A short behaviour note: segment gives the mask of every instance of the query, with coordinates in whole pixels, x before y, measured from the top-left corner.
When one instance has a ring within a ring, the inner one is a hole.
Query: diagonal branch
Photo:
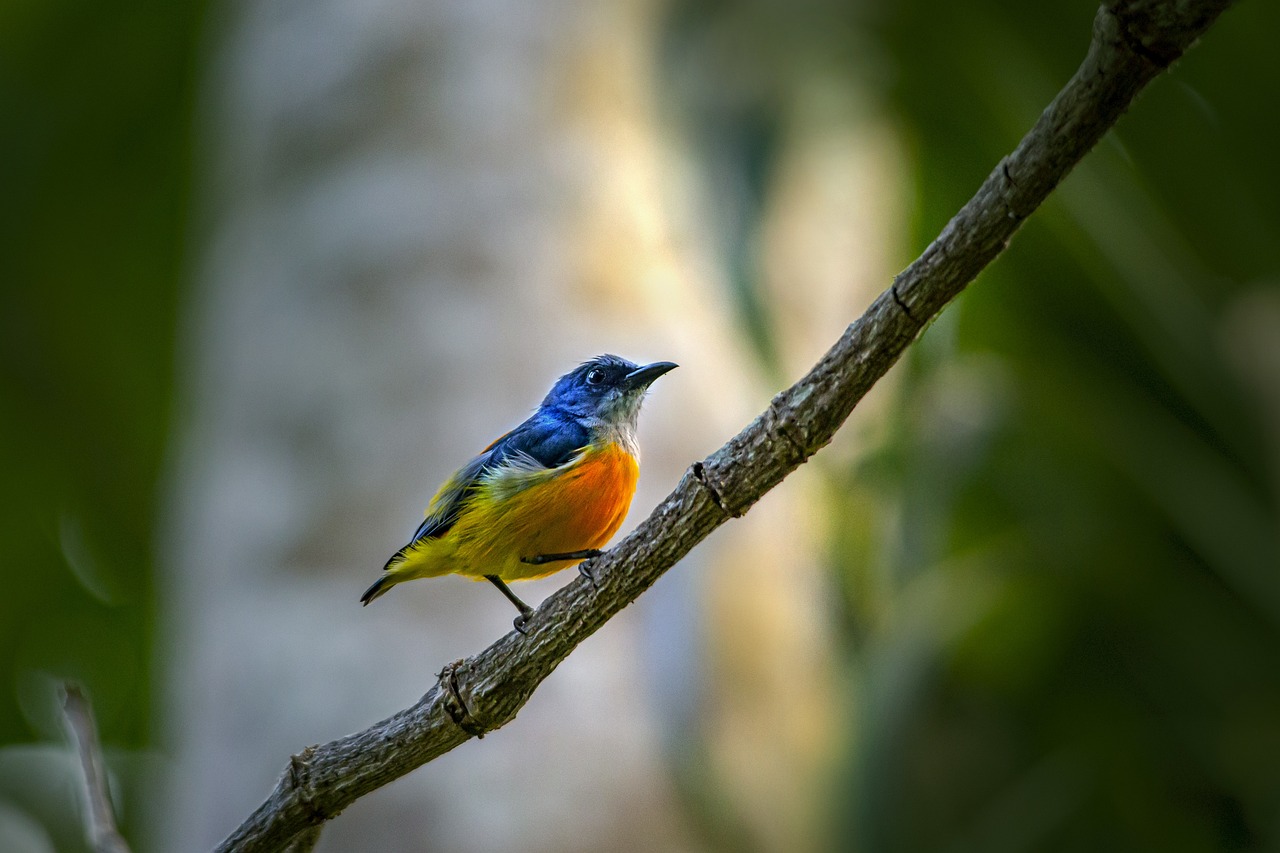
[[[901,274],[800,381],[776,396],[766,410],[718,451],[692,466],[675,489],[633,533],[592,563],[599,589],[584,581],[572,582],[548,598],[526,623],[527,636],[510,633],[477,655],[445,666],[436,684],[416,704],[363,731],[307,750],[296,757],[268,799],[219,847],[218,851],[273,851],[283,849],[295,836],[337,815],[358,798],[460,745],[510,722],[538,686],[574,648],[635,599],[708,534],[729,519],[741,516],[765,493],[826,444],[866,392],[888,370],[929,321],[1001,253],[1018,227],[1115,123],[1146,84],[1159,75],[1203,34],[1232,0],[1106,0],[1095,17],[1091,45],[1079,69],[1009,156],[1005,157],[922,255]]]

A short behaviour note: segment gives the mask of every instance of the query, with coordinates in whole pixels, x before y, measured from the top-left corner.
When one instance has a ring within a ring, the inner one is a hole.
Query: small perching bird
[[[537,409],[526,421],[501,437],[445,481],[431,501],[424,520],[410,541],[387,562],[383,574],[360,598],[365,606],[400,582],[454,573],[491,582],[520,610],[514,624],[521,633],[532,609],[512,592],[505,581],[541,578],[597,555],[622,524],[634,494],[639,472],[639,454],[635,432],[640,406],[652,382],[678,365],[667,361],[640,366],[618,356],[603,355],[586,362],[560,378]]]

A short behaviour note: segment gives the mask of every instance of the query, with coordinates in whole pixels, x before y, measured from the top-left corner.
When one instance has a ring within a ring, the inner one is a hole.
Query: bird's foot
[[[505,583],[497,575],[485,575],[484,577],[503,593],[506,598],[516,607],[519,613],[513,623],[516,630],[523,635],[526,634],[525,626],[529,617],[534,612],[532,608],[516,596]]]
[[[596,577],[589,567],[588,567],[585,562],[578,565],[578,573],[589,582],[594,590],[598,590],[599,589]]]
[[[523,636],[527,636],[526,626],[528,619],[532,614],[532,610],[520,613],[513,621],[514,629]]]

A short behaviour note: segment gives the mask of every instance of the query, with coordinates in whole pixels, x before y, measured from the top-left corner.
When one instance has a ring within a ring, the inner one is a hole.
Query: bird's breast
[[[617,531],[626,517],[638,480],[638,463],[633,455],[617,443],[600,443],[587,447],[574,461],[559,468],[554,476],[514,498],[497,525],[506,530],[500,535],[509,545],[512,560],[504,577],[511,579],[543,576],[579,561],[560,561],[532,566],[518,562],[525,557],[603,548]]]
[[[615,533],[625,517],[637,485],[639,469],[635,456],[619,443],[610,442],[587,448],[576,462],[569,466],[557,479],[561,481],[553,490],[571,512],[565,514],[566,534],[571,538],[583,541],[582,548],[599,548]]]
[[[533,565],[522,562],[523,558],[603,548],[618,530],[626,516],[637,484],[639,471],[635,457],[626,448],[614,442],[598,442],[583,449],[571,462],[523,479],[519,489],[498,488],[491,482],[472,502],[455,531],[457,572],[474,576],[494,573],[508,581],[544,576],[580,561],[558,561]]]

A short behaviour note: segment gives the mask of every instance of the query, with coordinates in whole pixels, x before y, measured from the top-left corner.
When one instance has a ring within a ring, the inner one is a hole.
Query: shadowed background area
[[[599,351],[683,365],[656,385],[641,422],[644,469],[629,528],[672,486],[686,464],[715,448],[806,367],[947,221],[1073,71],[1087,44],[1093,4],[772,2],[290,3],[71,4],[55,1],[0,10],[0,397],[0,554],[0,851],[84,850],[74,774],[55,709],[55,684],[72,676],[93,696],[125,834],[138,850],[207,850],[263,798],[293,751],[365,726],[418,698],[444,663],[477,650],[510,625],[510,606],[490,588],[453,578],[409,584],[365,610],[356,599],[411,530],[439,480],[534,407],[556,375]],[[1280,246],[1280,130],[1272,119],[1274,4],[1235,8],[1129,115],[863,404],[834,444],[741,520],[725,527],[569,660],[509,726],[362,800],[326,828],[319,850],[1262,850],[1280,847]],[[516,587],[532,603],[567,578]]]

